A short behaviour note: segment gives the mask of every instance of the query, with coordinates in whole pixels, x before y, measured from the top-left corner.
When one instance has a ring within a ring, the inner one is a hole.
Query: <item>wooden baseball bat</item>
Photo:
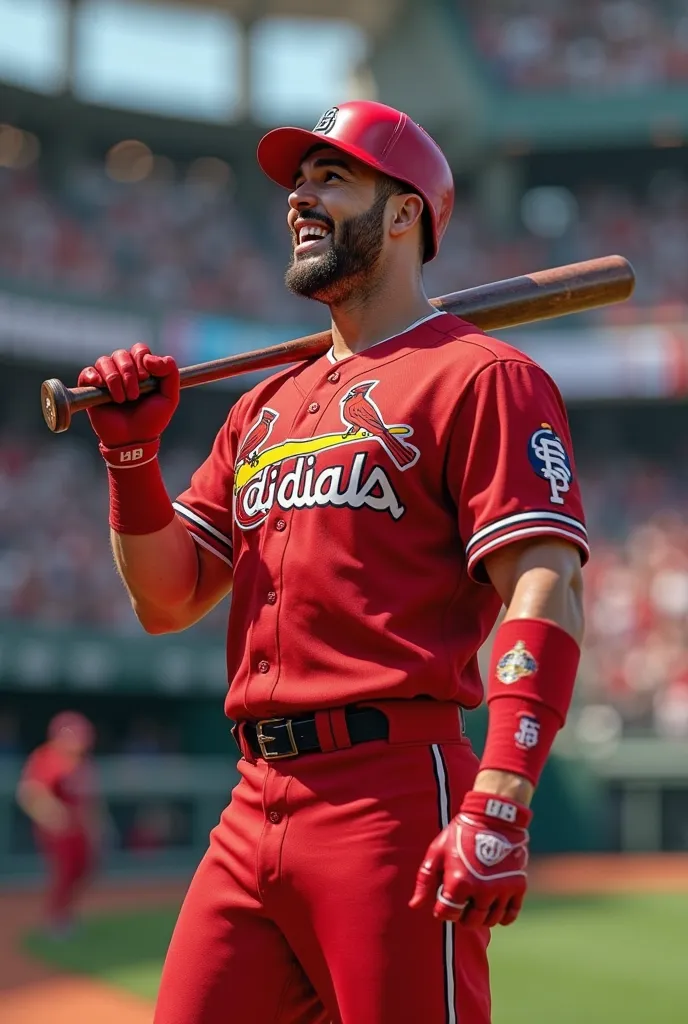
[[[454,314],[486,331],[496,330],[583,311],[629,298],[635,286],[635,275],[631,264],[621,256],[611,255],[470,288],[430,300],[436,308]],[[332,344],[331,332],[325,331],[263,349],[230,356],[182,368],[180,372],[182,389],[298,361],[323,354]],[[111,402],[108,390],[91,387],[67,388],[59,379],[49,379],[42,383],[41,398],[43,417],[52,432],[62,432],[68,430],[74,413]],[[157,387],[156,379],[150,378],[140,384],[141,394],[149,393]]]

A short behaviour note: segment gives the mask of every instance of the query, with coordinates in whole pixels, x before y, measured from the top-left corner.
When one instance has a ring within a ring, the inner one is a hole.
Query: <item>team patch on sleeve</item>
[[[528,457],[535,474],[548,482],[550,490],[550,503],[562,506],[565,501],[563,496],[569,491],[573,478],[570,458],[562,441],[548,422],[544,422],[531,435],[528,442]]]
[[[173,508],[195,541],[231,566],[233,565],[233,547],[231,539],[219,531],[196,512],[177,500],[173,504]]]

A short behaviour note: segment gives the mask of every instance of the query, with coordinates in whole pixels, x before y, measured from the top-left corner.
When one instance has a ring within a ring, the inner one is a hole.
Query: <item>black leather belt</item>
[[[269,761],[299,756],[305,753],[322,752],[316,729],[315,716],[311,714],[300,718],[282,718],[266,719],[255,722],[246,721],[241,726],[244,737],[254,755]],[[386,715],[380,710],[371,707],[359,708],[354,706],[344,708],[349,739],[352,745],[389,738],[389,723]],[[462,735],[464,732],[464,718],[463,709],[458,709]],[[235,732],[235,738],[239,746],[238,737]]]
[[[255,722],[245,722],[242,727],[244,736],[254,754],[267,760],[275,760],[292,757],[311,752],[321,752],[321,746],[318,739],[314,714],[306,717],[289,719],[285,718],[268,719]],[[374,708],[346,708],[345,713],[348,732],[351,744],[355,745],[374,740],[387,739],[389,734],[389,723],[384,713]]]

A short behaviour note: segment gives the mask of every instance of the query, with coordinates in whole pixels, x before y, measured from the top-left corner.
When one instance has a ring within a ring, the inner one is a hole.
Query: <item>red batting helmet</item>
[[[48,728],[48,739],[53,740],[59,739],[63,734],[69,734],[80,742],[87,749],[91,748],[95,741],[95,731],[93,725],[84,715],[74,711],[64,711],[56,715],[50,722]]]
[[[291,127],[277,128],[265,135],[258,146],[258,161],[265,173],[282,187],[292,188],[295,175],[307,150],[316,144],[330,145],[371,167],[408,185],[423,198],[430,217],[431,244],[426,245],[424,263],[434,258],[451,215],[454,199],[453,177],[445,156],[431,137],[404,113],[385,105],[370,101],[352,101],[329,109],[322,116],[312,131]]]

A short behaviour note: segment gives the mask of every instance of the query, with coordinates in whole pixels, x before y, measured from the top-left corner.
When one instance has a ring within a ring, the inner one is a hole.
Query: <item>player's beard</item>
[[[384,212],[390,193],[380,190],[371,207],[365,212],[335,225],[332,234],[328,236],[329,246],[323,254],[298,259],[294,253],[285,275],[285,284],[295,294],[332,305],[347,301],[353,293],[370,292],[377,277],[375,273],[383,247],[383,230]]]

